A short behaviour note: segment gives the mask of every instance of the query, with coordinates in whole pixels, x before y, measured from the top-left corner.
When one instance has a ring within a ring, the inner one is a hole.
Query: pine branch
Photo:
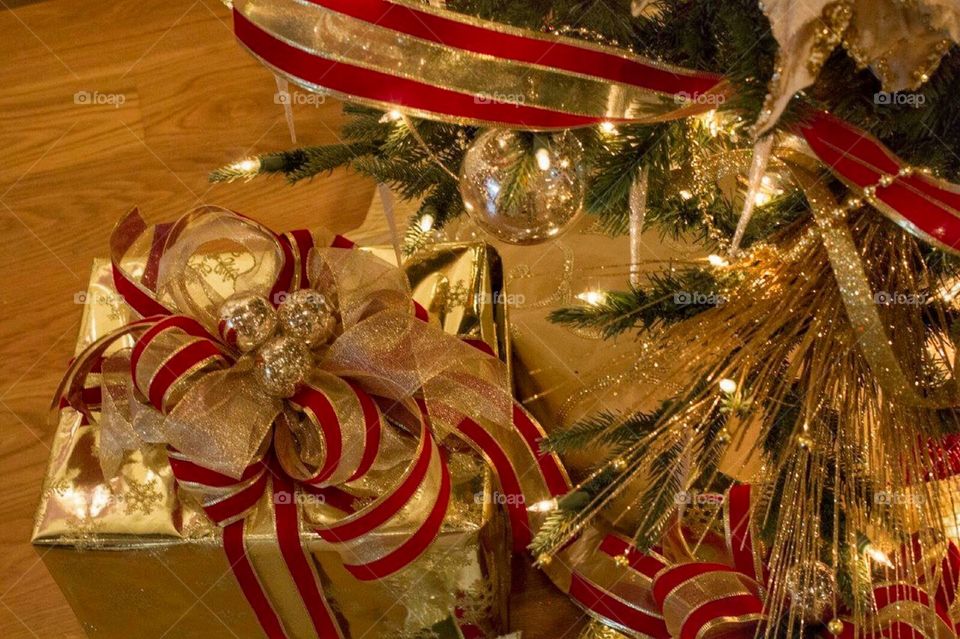
[[[341,131],[345,140],[381,144],[396,127],[395,122],[386,117],[383,111],[348,103],[343,106],[343,112],[348,118]]]
[[[459,195],[458,183],[450,179],[438,183],[424,199],[418,211],[411,219],[406,231],[404,241],[404,250],[407,255],[411,254],[423,247],[432,232],[440,229],[450,220],[460,215],[463,211],[463,202]],[[432,222],[426,226],[423,221],[428,219]]]
[[[628,291],[607,292],[604,300],[596,304],[556,309],[549,316],[550,321],[567,326],[599,330],[606,339],[633,329],[646,330],[682,321],[723,302],[722,291],[729,280],[718,278],[713,270],[690,268],[676,271],[669,269],[649,275],[649,286],[645,288],[633,288]]]
[[[704,482],[714,482],[720,475],[720,463],[729,443],[728,437],[722,435],[730,414],[715,409],[704,421],[700,428],[704,431],[700,436],[698,449],[695,454],[700,467],[698,479]],[[704,489],[715,490],[725,489],[727,485],[721,486],[709,485]]]
[[[660,417],[661,412],[648,413],[636,412],[626,416],[608,411],[604,411],[581,420],[566,429],[553,432],[541,441],[541,450],[561,453],[593,446],[614,445],[622,447],[636,441],[650,432]]]
[[[534,151],[536,140],[531,134],[518,134],[518,144],[517,148],[506,150],[509,163],[505,170],[506,174],[502,183],[498,201],[499,207],[505,211],[516,210],[523,206],[525,194],[529,192],[529,186],[532,177],[538,169]]]
[[[615,483],[624,479],[625,475],[609,467],[601,470],[592,478],[557,500],[557,508],[549,512],[544,522],[529,546],[534,555],[538,557],[564,545],[570,538],[573,524],[577,523],[591,502],[604,491],[615,487]]]
[[[670,151],[678,131],[687,129],[683,121],[653,126],[633,125],[620,127],[615,135],[596,138],[588,145],[587,162],[591,168],[586,197],[585,206],[588,212],[598,216],[605,232],[612,235],[626,233],[629,222],[629,193],[634,181],[645,165],[657,175],[670,171]]]
[[[671,515],[677,510],[677,496],[686,488],[678,477],[679,459],[682,449],[675,446],[658,455],[652,462],[649,474],[648,484],[638,501],[644,507],[644,515],[640,526],[634,535],[634,543],[641,552],[646,552],[660,543],[663,530]]]
[[[211,172],[209,178],[210,182],[230,182],[240,179],[250,179],[259,175],[282,174],[292,183],[324,173],[328,173],[336,168],[349,165],[359,157],[373,152],[377,149],[369,143],[353,143],[299,148],[294,150],[263,154],[253,158],[222,167]]]
[[[406,200],[421,198],[440,182],[444,181],[446,174],[434,164],[429,162],[422,162],[418,164],[411,164],[403,160],[371,156],[364,156],[355,160],[352,165],[354,169],[361,173],[371,176],[379,182],[387,184],[397,192],[400,197]]]
[[[872,576],[869,560],[856,550],[855,546],[847,545],[841,553],[842,560],[837,568],[836,575],[838,592],[845,605],[849,610],[858,611],[867,611],[873,608]]]
[[[528,547],[533,555],[538,558],[542,555],[563,544],[571,526],[574,522],[578,513],[574,511],[568,511],[557,509],[547,513],[543,523]]]

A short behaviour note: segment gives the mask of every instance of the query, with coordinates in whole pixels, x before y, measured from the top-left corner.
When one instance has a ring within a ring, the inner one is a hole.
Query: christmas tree
[[[595,450],[598,463],[565,497],[533,506],[550,512],[531,549],[544,567],[591,527],[610,527],[630,538],[616,563],[627,571],[639,555],[659,557],[677,526],[695,550],[724,528],[720,502],[709,498],[750,482],[752,553],[762,564],[752,576],[762,594],[760,633],[766,636],[872,635],[902,624],[904,636],[940,636],[936,623],[902,605],[891,618],[890,600],[924,605],[942,622],[952,601],[935,594],[955,565],[944,516],[957,510],[935,481],[956,474],[958,460],[950,442],[960,431],[956,349],[958,280],[960,147],[960,9],[946,1],[755,2],[751,0],[551,1],[456,0],[441,7],[389,5],[376,22],[363,9],[318,2],[345,19],[339,28],[372,40],[375,53],[338,51],[335,33],[320,38],[319,56],[352,55],[357,67],[382,74],[387,91],[326,76],[259,45],[256,28],[277,28],[270,18],[238,2],[238,16],[256,26],[237,30],[241,39],[275,69],[310,89],[350,98],[342,143],[266,153],[215,170],[210,179],[224,181],[280,174],[293,183],[348,165],[419,205],[406,230],[406,250],[413,254],[464,215],[500,240],[539,243],[562,233],[583,210],[608,234],[638,234],[644,227],[700,244],[710,260],[647,274],[580,305],[553,310],[551,321],[611,337],[634,332],[640,343],[634,368],[654,367],[678,389],[665,401],[587,415],[541,441],[543,451]],[[421,104],[402,90],[412,80],[431,87],[449,76],[446,105]],[[410,30],[393,51],[378,29]],[[586,74],[592,54],[605,56],[603,65]],[[469,88],[474,108],[457,106]],[[391,68],[394,53],[411,68]],[[625,59],[622,78],[613,63]]]

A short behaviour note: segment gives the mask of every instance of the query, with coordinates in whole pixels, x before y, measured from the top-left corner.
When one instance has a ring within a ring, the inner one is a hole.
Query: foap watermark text
[[[279,91],[274,94],[274,103],[279,104],[300,105],[318,107],[324,104],[327,96],[318,94],[310,93]]]
[[[874,102],[876,105],[893,106],[910,106],[914,108],[920,108],[925,104],[926,98],[922,93],[900,92],[889,92],[881,91],[874,94]]]
[[[510,93],[487,93],[481,92],[474,96],[474,102],[478,104],[505,104],[517,106],[525,105],[526,100],[526,95],[519,93],[514,94]]]
[[[74,104],[81,105],[109,105],[118,108],[126,102],[126,96],[122,93],[105,93],[98,91],[88,91],[82,90],[74,93],[73,98]]]
[[[702,305],[717,306],[724,304],[728,300],[723,295],[713,292],[707,293],[695,291],[679,291],[674,293],[673,300],[677,306]]]
[[[927,304],[931,298],[927,293],[921,292],[912,293],[891,291],[879,291],[874,294],[874,300],[875,304],[884,306],[899,305],[915,306]]]
[[[675,494],[673,502],[677,505],[699,505],[722,504],[725,498],[723,494],[717,493],[703,493],[692,491],[680,491]]]

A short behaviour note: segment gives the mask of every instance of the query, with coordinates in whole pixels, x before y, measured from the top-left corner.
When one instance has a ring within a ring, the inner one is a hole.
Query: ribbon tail
[[[254,570],[247,553],[245,541],[245,520],[239,520],[225,527],[223,535],[224,549],[235,577],[243,593],[268,639],[287,639],[287,635],[280,620],[266,595]]]
[[[274,460],[266,466],[271,474],[268,486],[248,518],[228,525],[224,531],[224,547],[236,578],[268,639],[343,639],[345,635],[325,595],[316,569],[300,537],[300,512],[293,482],[282,473]],[[276,570],[279,564],[284,570]]]
[[[275,512],[275,531],[280,550],[289,573],[292,578],[317,636],[321,639],[343,639],[344,635],[324,593],[315,567],[310,558],[309,552],[303,545],[300,535],[300,515],[293,484],[274,463],[273,490],[273,501]]]

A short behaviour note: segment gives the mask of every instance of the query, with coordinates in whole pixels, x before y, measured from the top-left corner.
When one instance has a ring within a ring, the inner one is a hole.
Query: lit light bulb
[[[716,137],[720,131],[720,123],[716,110],[711,110],[703,115],[703,121],[712,137]]]
[[[528,512],[536,512],[540,513],[549,512],[556,509],[558,505],[557,498],[551,498],[537,502],[527,508]]]
[[[729,265],[728,260],[721,256],[716,254],[712,254],[707,257],[708,262],[713,266],[718,267],[725,267]]]
[[[590,290],[579,293],[576,297],[582,301],[592,306],[596,306],[605,302],[607,296],[604,291]]]
[[[864,553],[872,560],[888,568],[894,568],[894,565],[888,556],[882,551],[871,544],[867,544],[864,549]]]
[[[380,122],[396,122],[402,118],[402,113],[397,110],[390,110],[381,117]]]
[[[858,551],[870,559],[887,568],[894,568],[894,565],[886,553],[877,548],[865,534],[861,532],[857,532],[856,537],[856,547]]]
[[[945,287],[940,291],[940,296],[942,300],[949,303],[954,301],[954,300],[960,292],[960,283],[955,283]]]
[[[680,197],[685,200],[689,200],[693,198],[693,193],[688,190],[680,190],[679,193]]]
[[[421,217],[419,221],[419,227],[421,231],[425,233],[430,231],[433,227],[435,220],[434,216],[428,213]]]
[[[612,134],[616,132],[616,127],[612,122],[607,121],[600,123],[600,129],[602,133],[608,134]]]
[[[535,156],[538,166],[542,171],[546,171],[550,169],[551,165],[551,160],[549,152],[546,148],[541,148],[536,151]]]
[[[718,381],[718,385],[721,391],[727,394],[732,394],[736,391],[738,386],[736,381],[732,379],[728,378],[724,378]]]
[[[761,207],[769,203],[775,197],[782,195],[784,191],[772,177],[768,175],[764,175],[761,179],[760,187],[754,197],[754,204]]]
[[[259,158],[248,158],[234,163],[229,166],[229,169],[235,172],[244,174],[251,177],[260,171],[261,164]]]

